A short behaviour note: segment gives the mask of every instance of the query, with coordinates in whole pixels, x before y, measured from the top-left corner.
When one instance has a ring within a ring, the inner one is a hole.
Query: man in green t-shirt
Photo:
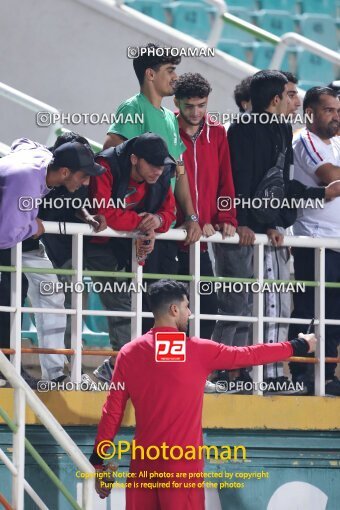
[[[109,129],[104,145],[104,149],[117,146],[127,140],[147,132],[152,132],[162,137],[168,146],[169,154],[178,162],[176,174],[171,183],[176,200],[184,214],[184,227],[188,233],[184,244],[188,245],[198,241],[202,234],[198,221],[198,216],[192,203],[188,179],[181,157],[186,148],[180,137],[177,118],[172,111],[161,106],[163,98],[174,95],[174,87],[177,77],[175,70],[182,58],[173,56],[167,52],[167,48],[162,48],[150,42],[146,47],[140,48],[140,55],[133,60],[133,66],[140,85],[140,92],[122,103],[118,108],[116,114],[116,121]],[[146,273],[167,274],[178,274],[177,243],[173,241],[158,241],[153,251],[148,257],[144,269]],[[110,381],[112,375],[113,359],[109,357],[93,373],[100,379]],[[154,214],[146,213],[139,227],[156,230],[160,227],[160,217]],[[150,329],[154,323],[148,319],[143,319],[143,331]]]
[[[178,122],[173,112],[161,106],[162,98],[174,95],[174,87],[177,76],[174,69],[181,62],[181,57],[174,57],[165,50],[162,56],[162,48],[150,42],[145,48],[140,48],[140,55],[133,60],[133,66],[140,85],[140,92],[122,103],[118,108],[116,114],[117,121],[110,126],[104,145],[104,149],[121,144],[125,140],[142,134],[146,132],[154,132],[163,138],[167,144],[170,155],[177,161],[181,160],[181,154],[187,149],[180,139]],[[196,242],[201,236],[202,232],[198,222],[197,212],[193,207],[187,175],[183,165],[177,165],[177,177],[172,180],[172,185],[176,199],[185,215],[184,227],[187,231],[186,245]],[[152,223],[156,230],[159,226],[159,219],[153,215],[148,214],[144,220]],[[137,121],[142,118],[142,122]]]

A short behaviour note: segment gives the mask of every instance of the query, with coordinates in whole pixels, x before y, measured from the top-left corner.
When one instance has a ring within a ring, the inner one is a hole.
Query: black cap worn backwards
[[[89,146],[76,141],[72,141],[61,145],[53,151],[54,159],[53,164],[60,167],[66,167],[73,171],[82,171],[91,176],[97,176],[102,174],[105,172],[105,168],[95,162],[93,152]]]
[[[163,166],[167,164],[176,164],[176,162],[169,154],[167,146],[165,142],[161,137],[156,134],[151,132],[147,132],[139,136],[135,141],[132,147],[132,151],[137,157],[145,159],[148,163],[154,166]]]

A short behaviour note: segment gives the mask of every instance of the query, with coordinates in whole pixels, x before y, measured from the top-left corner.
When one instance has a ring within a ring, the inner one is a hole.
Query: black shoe
[[[305,389],[301,390],[302,389],[296,389],[296,383],[294,384],[288,377],[280,376],[276,378],[265,378],[264,382],[267,386],[264,392],[267,395],[298,395],[305,394]]]
[[[242,394],[249,395],[253,394],[254,385],[253,384],[253,380],[247,370],[241,369],[240,372],[240,376],[237,377],[234,382],[236,386],[236,388],[240,388],[239,389],[236,393]]]
[[[335,376],[334,375],[333,379],[326,383],[325,388],[325,393],[328,395],[336,396],[340,396],[340,380]]]
[[[294,385],[299,384],[299,386],[303,386],[294,394],[297,395],[302,395],[307,396],[314,395],[315,393],[315,389],[314,382],[307,379],[304,375],[300,375],[296,376],[292,375],[292,381]]]
[[[23,368],[21,368],[21,375],[25,381],[30,387],[30,388],[35,390],[37,389],[38,381],[38,380],[33,377]]]
[[[57,383],[61,383],[64,382],[67,377],[67,376],[63,374],[63,375],[60,376],[56,378],[51,380],[51,382]]]
[[[229,381],[228,371],[224,370],[219,370],[215,373],[217,374],[212,378],[211,382],[214,383],[215,383],[218,381],[230,382]]]

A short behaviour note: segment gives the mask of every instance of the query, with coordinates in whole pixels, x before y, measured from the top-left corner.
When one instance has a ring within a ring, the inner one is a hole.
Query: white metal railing
[[[39,509],[46,510],[48,509],[41,499],[28,483],[25,479],[25,430],[26,402],[35,414],[59,444],[70,457],[79,470],[86,473],[94,473],[94,468],[78,447],[60,424],[39,398],[23,379],[14,367],[7,359],[4,354],[0,351],[0,370],[14,389],[14,420],[17,430],[13,434],[13,459],[12,463],[5,453],[0,448],[0,458],[8,468],[12,475],[12,503],[15,509],[20,510],[24,510],[24,489],[31,496]],[[82,510],[93,510],[94,482],[94,478],[89,478],[83,480],[82,503]],[[18,310],[15,315],[20,315]]]
[[[316,273],[317,288],[315,304],[315,320],[316,333],[319,338],[316,355],[320,362],[316,364],[316,395],[325,395],[325,382],[324,378],[325,360],[325,325],[340,325],[340,320],[325,319],[325,248],[340,249],[340,240],[329,238],[317,238],[285,236],[285,245],[295,247],[309,247],[315,249]],[[254,324],[254,337],[257,343],[263,343],[263,327],[265,323],[308,324],[311,319],[279,318],[263,316],[263,294],[254,292],[254,307],[255,313],[253,317],[222,315],[201,314],[198,285],[200,278],[200,241],[190,247],[190,275],[194,276],[190,284],[190,296],[193,313],[190,322],[190,335],[200,336],[200,319],[228,321],[250,322]],[[71,377],[73,381],[81,382],[82,346],[82,317],[88,315],[131,317],[131,338],[141,335],[143,317],[152,317],[151,312],[142,312],[142,292],[132,293],[132,301],[131,312],[82,310],[81,294],[72,295],[72,309],[58,311],[71,316],[71,347],[74,351],[71,362]],[[18,373],[20,372],[21,358],[21,314],[23,310],[21,306],[21,273],[22,269],[21,252],[21,244],[17,244],[12,250],[12,264],[17,269],[12,274],[12,297],[11,306],[7,307],[1,306],[0,310],[11,312],[11,347],[16,353],[10,356]],[[72,278],[73,283],[82,282],[83,272],[83,236],[116,237],[133,237],[132,233],[124,233],[115,231],[109,228],[98,234],[94,234],[89,225],[66,223],[66,234],[72,235],[72,268],[76,271]],[[254,273],[259,282],[263,282],[263,254],[264,246],[270,244],[266,235],[256,235],[254,265]],[[143,279],[142,267],[137,264],[135,250],[132,248],[132,282],[137,289],[141,287]],[[158,240],[172,240],[177,241],[184,240],[186,235],[185,230],[171,229],[168,233],[156,235]],[[220,232],[208,238],[201,238],[202,242],[238,244],[238,236],[222,240]],[[44,222],[46,233],[59,234],[59,224],[55,222]],[[25,307],[24,312],[41,313],[56,313],[57,310],[29,307]],[[255,383],[263,380],[262,366],[255,368]]]
[[[59,114],[59,111],[55,108],[24,93],[7,85],[4,83],[0,82],[0,96],[24,107],[36,113],[41,112],[48,112],[52,114]],[[63,126],[57,122],[51,125],[48,130],[48,135],[47,139],[46,144],[53,145],[55,138],[55,131]]]
[[[4,98],[36,113],[43,112],[47,112],[51,114],[56,114],[51,116],[52,120],[60,118],[61,114],[57,109],[26,94],[14,88],[9,86],[4,83],[0,82],[0,96],[4,97]],[[68,132],[69,130],[65,129],[57,119],[55,122],[51,123],[47,132],[48,133],[45,144],[48,146],[52,146],[54,144],[57,134],[63,132]],[[10,151],[10,147],[2,142],[0,142],[0,157],[7,155]],[[94,150],[101,150],[102,146],[96,142],[88,138],[87,139]]]
[[[269,68],[272,69],[280,69],[284,57],[288,47],[294,45],[299,45],[311,52],[329,61],[338,66],[340,65],[340,54],[337,52],[330,49],[299,34],[292,32],[287,33],[279,37],[253,24],[243,20],[227,12],[225,12],[222,17],[229,23],[254,36],[255,37],[270,43],[276,46]]]
[[[280,41],[276,47],[271,61],[270,68],[273,69],[280,69],[286,52],[288,47],[291,46],[298,45],[323,58],[340,67],[340,55],[339,53],[328,48],[297,33],[290,32],[285,34],[281,37]]]

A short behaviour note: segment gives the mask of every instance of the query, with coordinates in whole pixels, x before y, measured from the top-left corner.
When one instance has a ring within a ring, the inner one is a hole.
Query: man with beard
[[[313,115],[313,123],[307,122],[307,127],[298,135],[293,144],[294,152],[294,177],[307,186],[320,187],[340,179],[340,138],[336,136],[339,129],[340,102],[335,91],[327,87],[314,87],[306,92],[303,104],[304,113]],[[294,235],[314,237],[340,237],[340,197],[325,203],[324,208],[311,208],[299,209],[297,219],[293,227]],[[293,248],[295,276],[296,280],[314,280],[314,250],[303,248]],[[314,314],[314,289],[307,286],[306,293],[294,293],[294,308],[293,317],[304,318],[312,318]],[[325,282],[340,282],[340,250],[327,249],[325,255]],[[313,392],[313,376],[310,366],[291,362],[290,367],[294,382],[304,382],[309,392]],[[340,289],[332,288],[326,288],[326,319],[338,319],[340,307]],[[327,357],[337,357],[337,349],[340,338],[340,326],[326,326],[325,343],[325,353]],[[335,375],[336,364],[327,363],[325,373],[327,394],[340,396],[340,381]],[[298,330],[302,329],[300,325],[291,325],[288,333],[293,334]]]
[[[205,509],[203,481],[204,460],[197,455],[203,443],[202,424],[203,390],[207,376],[212,370],[224,368],[236,368],[278,361],[293,355],[302,355],[315,350],[315,335],[299,335],[299,339],[273,344],[260,344],[249,347],[232,347],[196,337],[185,337],[190,313],[187,288],[183,283],[170,280],[160,280],[148,288],[149,306],[155,318],[154,327],[146,334],[128,343],[121,349],[115,364],[112,381],[113,385],[103,409],[93,452],[90,461],[97,471],[96,489],[101,498],[108,497],[110,490],[99,476],[107,469],[103,464],[103,454],[108,448],[103,445],[97,448],[102,441],[112,441],[119,430],[127,400],[130,398],[135,409],[136,427],[135,444],[147,450],[151,446],[159,448],[165,444],[168,450],[175,446],[183,451],[189,446],[195,449],[196,455],[191,456],[192,461],[182,457],[175,460],[163,450],[156,461],[137,454],[131,461],[130,468],[133,484],[126,488],[126,510],[201,510]],[[158,343],[157,334],[164,332],[172,334],[184,333],[181,349],[184,358],[181,363],[178,359],[157,361]],[[193,473],[195,483],[200,482],[202,488],[141,488],[141,483],[161,483],[176,476],[176,472],[188,474]],[[149,475],[139,474],[146,471]]]

